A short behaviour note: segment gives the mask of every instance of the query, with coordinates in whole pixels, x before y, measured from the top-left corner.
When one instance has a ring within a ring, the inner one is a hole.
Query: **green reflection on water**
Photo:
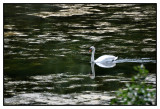
[[[4,93],[5,97],[11,98],[23,93],[30,93],[43,92],[55,94],[68,94],[79,93],[80,96],[85,91],[90,93],[98,91],[100,93],[106,92],[112,95],[112,91],[115,91],[124,86],[124,82],[130,82],[129,78],[136,74],[132,69],[135,65],[143,63],[152,74],[156,74],[156,16],[156,4],[4,4],[4,86],[5,88]],[[90,54],[88,52],[89,47],[94,45],[96,48],[95,58],[105,54],[109,54],[117,56],[122,60],[129,59],[133,59],[138,62],[129,62],[125,61],[122,63],[118,63],[114,68],[106,69],[95,66],[96,77],[92,80],[89,76],[91,72],[90,61]],[[146,60],[154,60],[154,62],[150,61],[141,62],[142,58],[146,58]],[[37,75],[40,78],[35,79]],[[42,77],[46,75],[46,78]],[[82,100],[84,104],[86,103]],[[14,87],[10,86],[14,85]]]

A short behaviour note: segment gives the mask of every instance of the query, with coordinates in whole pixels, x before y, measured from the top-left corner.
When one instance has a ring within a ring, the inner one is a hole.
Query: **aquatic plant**
[[[147,71],[143,65],[140,66],[134,67],[135,70],[139,72],[138,73],[137,75],[132,77],[131,82],[132,83],[127,83],[125,84],[125,88],[123,89],[119,89],[116,93],[116,98],[112,99],[110,103],[112,105],[155,105],[156,103],[155,99],[156,95],[156,91],[157,90],[153,89],[152,85],[148,84],[147,84],[145,80],[148,74],[148,69]]]

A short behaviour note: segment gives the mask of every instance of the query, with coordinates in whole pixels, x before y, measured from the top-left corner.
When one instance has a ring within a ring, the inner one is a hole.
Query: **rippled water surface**
[[[115,97],[115,93],[119,88],[123,88],[125,84],[131,81],[131,77],[137,74],[133,69],[133,66],[144,64],[144,65],[150,72],[147,78],[146,82],[156,87],[156,9],[156,4],[4,4],[4,104],[7,105],[109,105],[111,99]],[[96,46],[95,58],[105,54],[108,54],[118,56],[117,64],[111,68],[102,68],[95,65],[94,68],[96,77],[92,78],[90,60],[91,55],[88,51],[90,46]]]

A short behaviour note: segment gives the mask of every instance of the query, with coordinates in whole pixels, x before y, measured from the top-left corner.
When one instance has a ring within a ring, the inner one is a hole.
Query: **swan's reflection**
[[[96,63],[96,65],[100,66],[98,67],[107,68],[111,68],[117,65],[116,64],[113,60],[113,62],[109,62],[101,63]],[[90,78],[93,79],[95,78],[95,71],[94,67],[95,63],[93,62],[91,62],[91,71]]]
[[[90,78],[93,79],[95,78],[95,71],[94,67],[95,63],[91,62],[91,71]]]

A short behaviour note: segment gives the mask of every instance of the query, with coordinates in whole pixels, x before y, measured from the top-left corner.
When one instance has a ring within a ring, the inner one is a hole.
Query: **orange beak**
[[[91,48],[90,50],[89,48],[89,52],[92,52]]]

